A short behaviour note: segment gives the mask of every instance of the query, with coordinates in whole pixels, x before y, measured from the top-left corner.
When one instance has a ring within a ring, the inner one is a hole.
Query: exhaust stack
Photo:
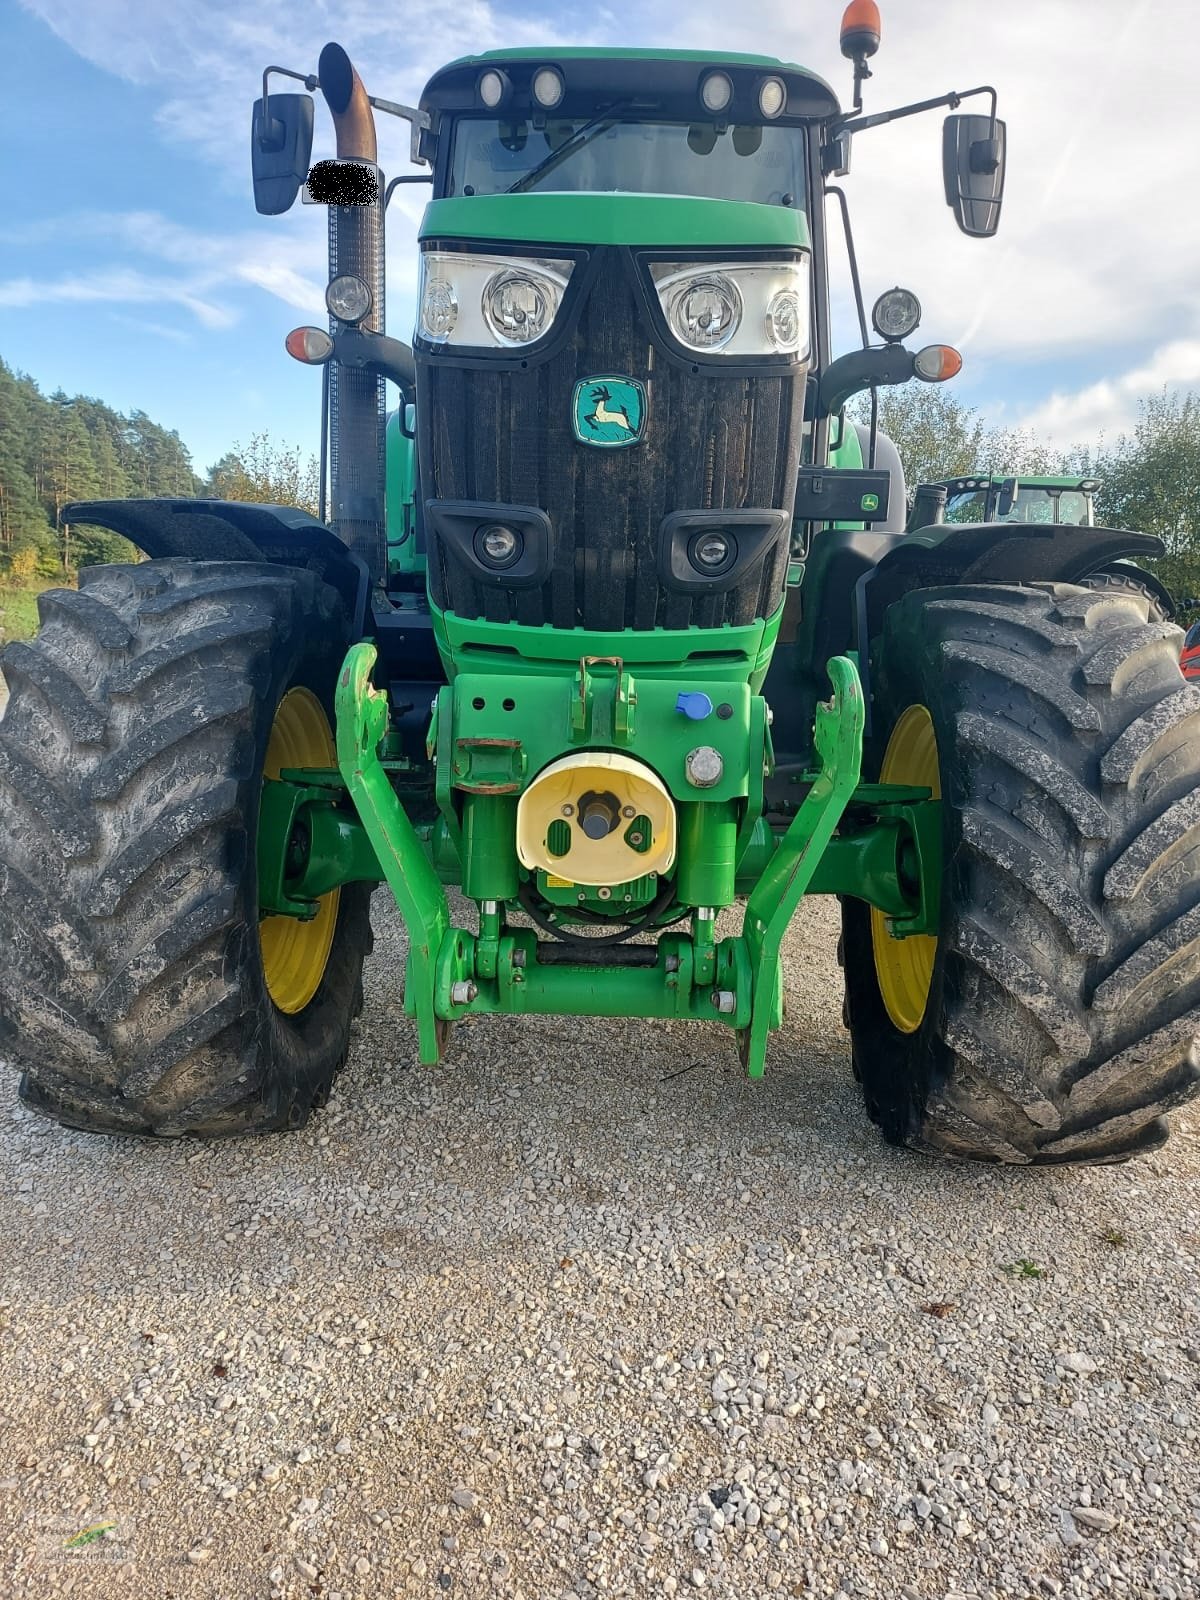
[[[335,361],[329,367],[329,411],[332,518],[336,534],[367,563],[374,581],[386,575],[385,484],[385,396],[383,379],[360,369],[341,368]],[[373,205],[329,206],[329,279],[349,273],[362,279],[372,291],[372,308],[360,326],[382,334],[385,322],[385,253],[382,181]],[[318,68],[320,86],[335,126],[337,158],[377,162],[377,144],[374,115],[362,82],[343,47],[330,42],[321,52]],[[331,333],[341,326],[331,316]]]

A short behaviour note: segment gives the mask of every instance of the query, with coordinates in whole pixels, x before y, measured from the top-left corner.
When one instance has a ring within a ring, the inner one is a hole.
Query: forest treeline
[[[245,447],[236,445],[202,475],[196,472],[190,453],[177,432],[160,425],[139,409],[123,415],[99,399],[57,391],[46,396],[33,378],[13,371],[0,359],[0,576],[23,582],[59,579],[84,565],[132,559],[128,542],[104,529],[66,522],[62,509],[74,501],[128,497],[217,495],[225,498],[280,501],[316,510],[318,471],[315,459],[273,444],[265,433],[255,435]]]

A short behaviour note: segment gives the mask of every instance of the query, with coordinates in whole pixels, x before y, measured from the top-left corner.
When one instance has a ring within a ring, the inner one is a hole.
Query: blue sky
[[[438,63],[476,49],[541,42],[648,44],[758,50],[805,62],[846,92],[849,73],[836,48],[841,0],[748,0],[733,12],[725,0],[587,7],[583,25],[564,33],[563,8],[469,2],[445,9],[412,3],[196,0],[147,8],[129,0],[0,0],[0,147],[6,151],[6,225],[0,232],[0,356],[44,386],[95,395],[124,411],[139,407],[183,436],[200,468],[262,427],[279,441],[315,447],[319,379],[285,357],[282,338],[296,323],[322,320],[324,213],[298,206],[285,219],[258,218],[249,199],[248,119],[267,61],[313,70],[320,47],[330,37],[346,44],[373,93],[411,102]],[[1200,8],[1190,0],[988,0],[884,0],[884,41],[868,91],[868,111],[989,80],[998,85],[1011,139],[1008,196],[999,238],[986,244],[959,237],[940,196],[938,115],[859,136],[849,186],[868,298],[899,281],[915,289],[925,307],[924,336],[958,342],[967,360],[956,392],[997,421],[1034,428],[1065,444],[1130,425],[1139,396],[1163,387],[1200,387],[1200,207],[1195,203],[1200,117],[1191,79],[1200,50]],[[389,302],[391,331],[409,336],[420,189],[400,192],[390,211]],[[389,175],[407,169],[405,129],[381,118],[381,161]],[[318,110],[318,156],[329,151],[328,127]]]

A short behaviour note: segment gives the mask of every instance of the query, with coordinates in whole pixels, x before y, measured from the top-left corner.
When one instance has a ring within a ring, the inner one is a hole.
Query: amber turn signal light
[[[315,327],[308,326],[294,329],[285,338],[285,349],[295,359],[306,364],[323,364],[329,360],[333,352],[333,340],[327,332]]]
[[[945,381],[957,375],[962,368],[962,355],[952,346],[936,344],[923,347],[913,358],[914,375],[921,380],[932,383]]]

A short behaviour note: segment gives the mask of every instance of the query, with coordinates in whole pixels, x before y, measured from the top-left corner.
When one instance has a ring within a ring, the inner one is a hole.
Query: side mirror
[[[308,173],[314,131],[314,102],[308,94],[271,94],[264,113],[264,101],[260,98],[254,103],[252,119],[251,157],[255,207],[260,214],[275,215],[286,212],[292,205]]]
[[[997,231],[1003,195],[1006,160],[1006,124],[987,115],[960,114],[946,117],[943,133],[943,170],[946,200],[960,229],[971,237],[990,237]]]
[[[1008,518],[1012,513],[1017,503],[1019,495],[1019,486],[1017,478],[1009,478],[1004,480],[1000,488],[997,505],[997,517],[1001,520]]]

